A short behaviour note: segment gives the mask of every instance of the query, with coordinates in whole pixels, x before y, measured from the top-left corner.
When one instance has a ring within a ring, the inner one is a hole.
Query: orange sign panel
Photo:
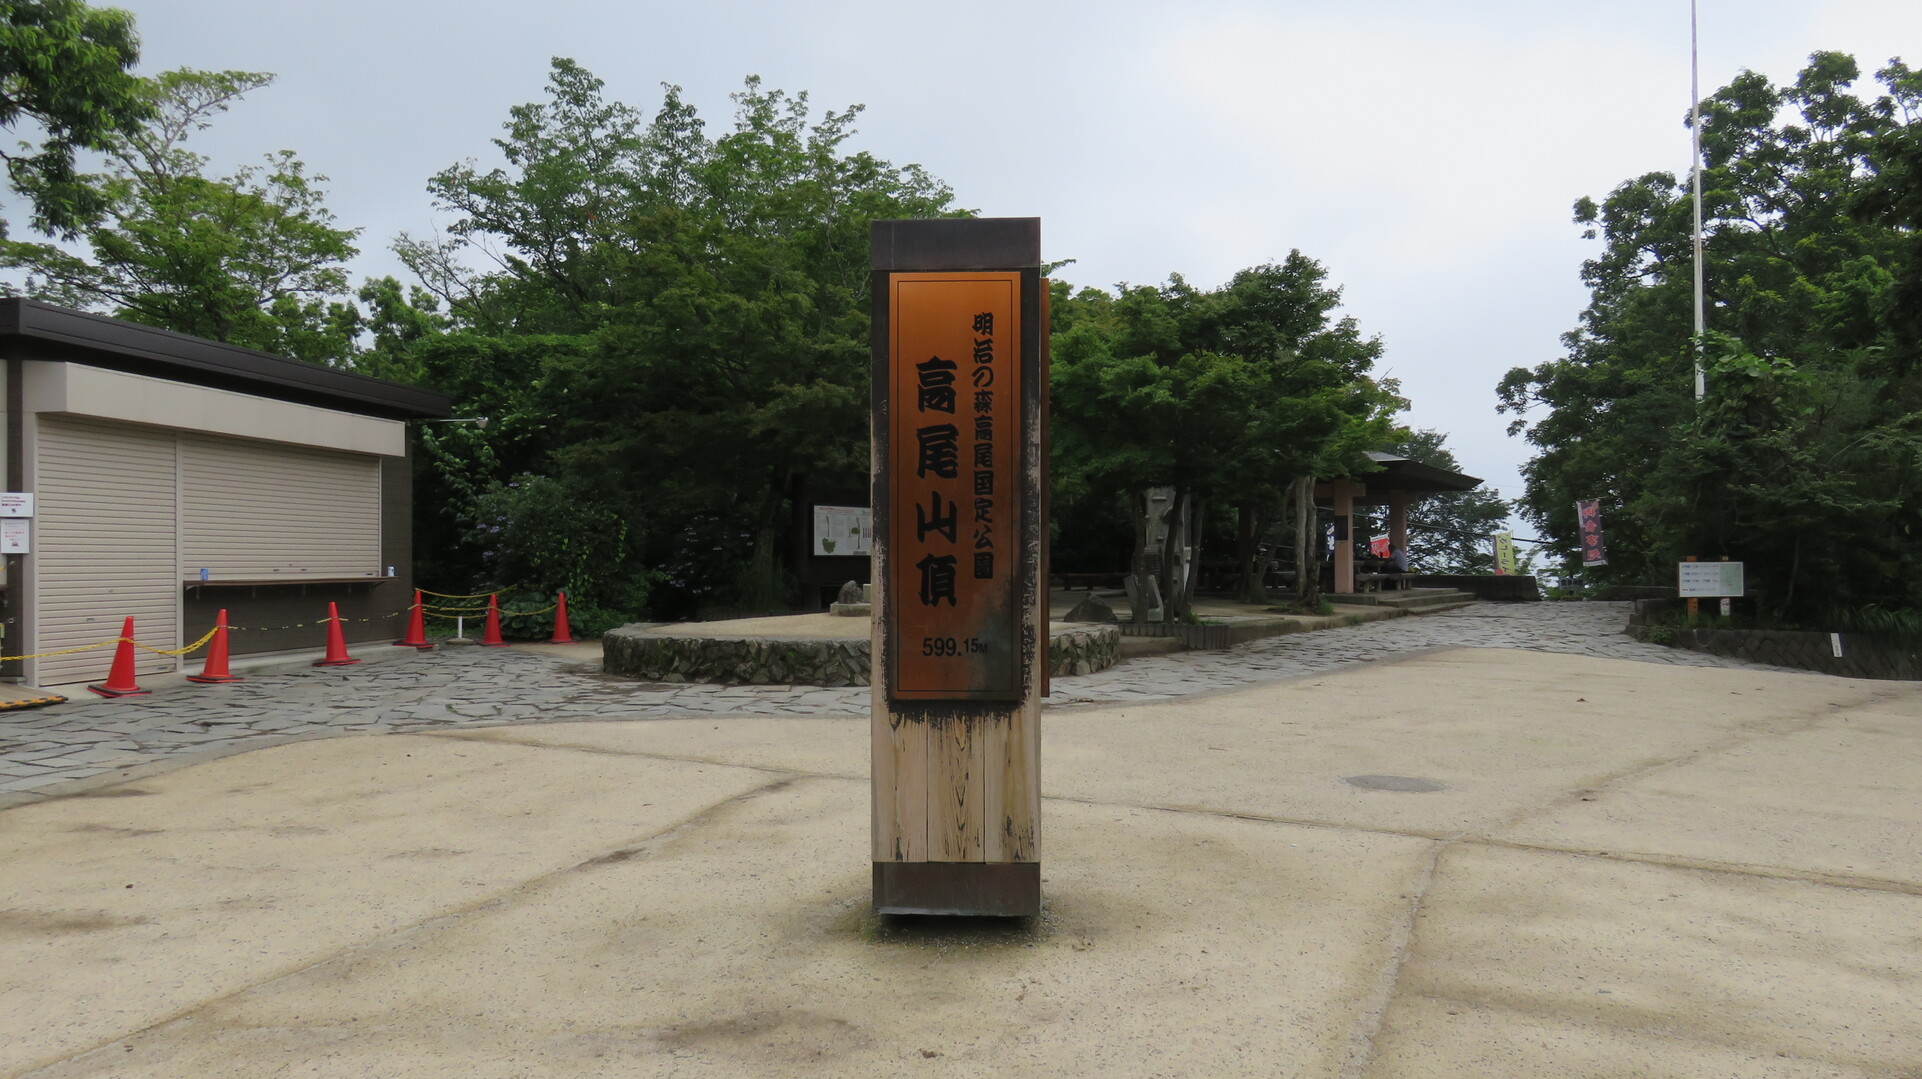
[[[1017,519],[1021,445],[1020,274],[1012,272],[896,273],[889,278],[888,600],[892,608],[892,696],[907,699],[1018,699]]]

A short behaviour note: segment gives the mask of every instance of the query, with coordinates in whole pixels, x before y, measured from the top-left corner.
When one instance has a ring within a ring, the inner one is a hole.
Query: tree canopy
[[[649,112],[610,98],[602,81],[573,60],[554,58],[543,97],[510,109],[486,161],[458,161],[428,178],[427,192],[449,221],[443,235],[399,237],[394,249],[415,280],[371,279],[350,295],[345,269],[360,234],[335,222],[318,177],[289,149],[222,173],[188,143],[246,95],[271,85],[269,73],[184,69],[138,78],[132,19],[71,0],[0,0],[0,127],[33,127],[43,138],[6,160],[14,187],[32,203],[35,239],[0,236],[0,266],[24,272],[27,292],[56,302],[257,349],[436,387],[489,425],[424,426],[418,433],[416,538],[424,579],[438,585],[569,591],[587,627],[652,611],[682,615],[710,603],[773,607],[790,596],[782,555],[796,489],[863,486],[868,466],[869,226],[874,219],[964,216],[948,186],[915,165],[895,165],[854,145],[860,106],[817,112],[808,99],[746,79],[729,122],[713,130],[672,84]],[[1320,264],[1296,251],[1204,292],[1175,277],[1160,286],[1054,293],[1057,500],[1091,523],[1158,485],[1174,488],[1187,513],[1237,509],[1246,525],[1306,496],[1311,479],[1367,470],[1366,453],[1395,438],[1396,385],[1370,376],[1382,346],[1338,313],[1340,294]]]
[[[1080,512],[1096,527],[1114,527],[1105,506],[1121,500],[1138,518],[1145,487],[1167,487],[1200,518],[1209,507],[1240,506],[1273,521],[1290,489],[1307,480],[1360,473],[1371,467],[1365,454],[1397,437],[1393,416],[1404,406],[1392,381],[1376,381],[1367,374],[1383,351],[1379,339],[1364,338],[1353,318],[1334,318],[1341,296],[1319,263],[1295,250],[1283,262],[1244,269],[1218,290],[1200,292],[1177,275],[1162,286],[1120,286],[1114,294],[1057,283],[1053,306],[1054,505],[1071,531]],[[1172,577],[1172,557],[1160,558],[1161,587],[1173,617],[1185,615],[1189,591]],[[1137,536],[1136,563],[1148,554]]]
[[[107,170],[74,178],[96,196],[102,211],[78,230],[79,249],[55,243],[0,242],[0,265],[27,271],[26,292],[65,306],[105,311],[122,318],[296,358],[341,364],[354,352],[360,314],[348,301],[346,267],[357,231],[338,228],[324,204],[323,177],[311,175],[292,151],[282,150],[220,178],[207,175],[208,159],[183,146],[192,134],[207,128],[241,96],[273,82],[266,73],[179,69],[140,82],[140,94],[150,107],[150,119],[130,133],[110,135],[100,143]]]
[[[1742,559],[1764,610],[1787,620],[1819,619],[1829,608],[1922,604],[1922,585],[1907,568],[1922,528],[1917,491],[1922,478],[1922,370],[1915,365],[1917,268],[1915,147],[1922,79],[1897,60],[1877,72],[1881,94],[1858,95],[1859,67],[1846,54],[1817,52],[1793,82],[1780,86],[1747,71],[1702,102],[1704,174],[1708,398],[1693,401],[1689,198],[1685,180],[1657,171],[1623,183],[1601,201],[1579,199],[1574,217],[1603,247],[1582,269],[1592,296],[1560,359],[1511,371],[1498,388],[1502,407],[1541,452],[1526,468],[1525,514],[1565,551],[1576,549],[1575,500],[1602,499],[1610,558],[1603,580],[1670,581],[1683,555]]]
[[[104,148],[112,139],[134,135],[153,110],[141,80],[131,73],[139,55],[132,15],[118,9],[94,9],[79,0],[0,0],[0,128],[20,135],[23,122],[40,136],[38,143],[26,142],[20,147],[0,146],[10,182],[31,203],[31,226],[46,233],[69,238],[106,208],[100,193],[76,174],[76,151]],[[6,221],[0,219],[0,239],[7,235]]]
[[[857,485],[866,472],[867,236],[872,219],[953,215],[952,191],[916,166],[896,166],[850,146],[859,107],[814,115],[806,95],[768,89],[753,77],[735,94],[733,126],[715,137],[672,85],[652,119],[603,95],[603,83],[571,60],[555,59],[545,100],[514,107],[495,146],[504,163],[484,170],[472,161],[450,166],[429,181],[436,203],[456,216],[446,239],[403,239],[398,247],[425,291],[403,300],[395,283],[377,284],[382,323],[397,332],[363,363],[370,369],[415,373],[498,423],[487,432],[494,452],[482,475],[471,458],[450,454],[443,464],[511,520],[515,491],[532,491],[534,476],[619,519],[636,555],[630,564],[666,567],[659,575],[631,568],[623,579],[576,580],[576,589],[630,607],[658,583],[658,605],[718,599],[751,604],[786,598],[778,559],[790,492],[799,476]],[[462,521],[457,510],[441,523],[457,564],[489,553],[476,530],[499,522]]]

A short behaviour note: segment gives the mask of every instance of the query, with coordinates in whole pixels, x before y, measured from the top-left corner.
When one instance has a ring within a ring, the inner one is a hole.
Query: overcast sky
[[[551,56],[571,56],[607,82],[607,95],[652,114],[663,82],[679,84],[716,134],[732,114],[727,95],[754,73],[769,87],[808,92],[817,109],[865,104],[857,145],[895,163],[918,162],[954,187],[960,204],[991,216],[1040,216],[1045,258],[1078,260],[1057,275],[1078,284],[1157,283],[1176,271],[1203,288],[1296,248],[1324,263],[1362,328],[1386,342],[1385,373],[1400,379],[1416,426],[1442,429],[1467,470],[1515,498],[1528,445],[1506,437],[1492,389],[1508,368],[1551,360],[1585,301],[1578,265],[1593,249],[1570,221],[1570,204],[1649,170],[1688,168],[1689,30],[1687,0],[1599,0],[1595,2],[1147,3],[818,3],[399,0],[281,3],[258,0],[118,0],[138,17],[145,73],[183,66],[275,71],[279,82],[247,99],[194,144],[223,168],[284,147],[330,178],[329,203],[343,225],[362,228],[359,274],[400,273],[387,248],[396,232],[430,233],[442,222],[424,190],[429,175],[465,157],[489,168],[508,107],[541,97]],[[1703,93],[1748,68],[1786,82],[1815,49],[1850,51],[1869,74],[1895,55],[1922,66],[1922,4],[1911,0],[1701,0]]]

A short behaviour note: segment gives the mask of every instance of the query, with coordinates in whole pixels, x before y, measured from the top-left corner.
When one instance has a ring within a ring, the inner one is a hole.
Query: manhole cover
[[[1366,789],[1405,792],[1434,792],[1448,789],[1446,785],[1435,781],[1416,777],[1389,775],[1356,775],[1342,778],[1344,783]]]

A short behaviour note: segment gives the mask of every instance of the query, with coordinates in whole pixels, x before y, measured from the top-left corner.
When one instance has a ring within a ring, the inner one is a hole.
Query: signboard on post
[[[1015,531],[1018,458],[1023,441],[1020,407],[1020,275],[1016,273],[903,273],[890,280],[891,442],[890,595],[893,630],[891,695],[895,700],[1016,699],[1019,691],[1016,655]]]
[[[1031,915],[1039,913],[1039,705],[1045,679],[1047,629],[1042,566],[1046,336],[1037,219],[943,219],[873,223],[874,403],[873,855],[875,908],[885,913]]]
[[[1745,562],[1680,562],[1678,566],[1678,596],[1684,598],[1738,597],[1745,595]]]

